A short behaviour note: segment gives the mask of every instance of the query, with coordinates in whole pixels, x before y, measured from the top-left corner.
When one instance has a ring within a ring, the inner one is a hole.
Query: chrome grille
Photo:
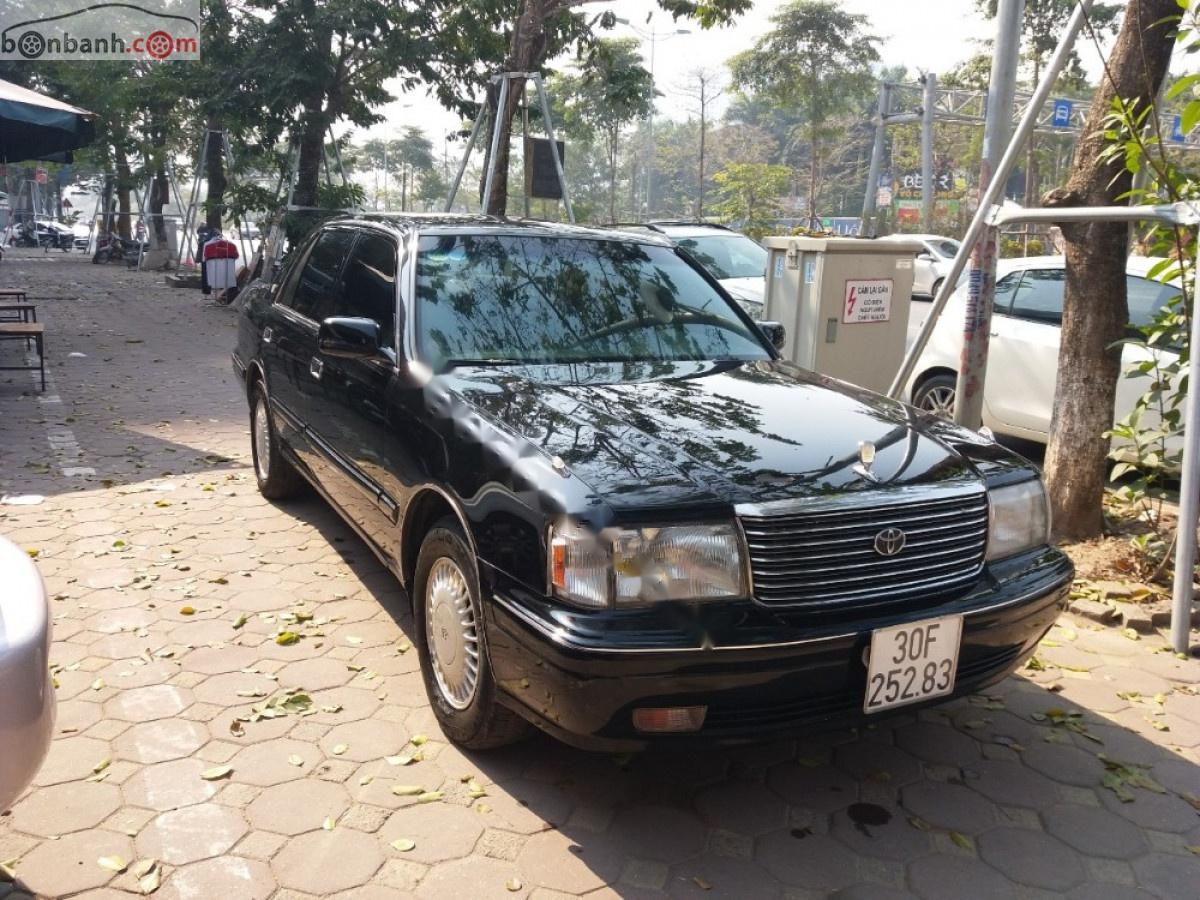
[[[918,596],[934,599],[964,588],[977,577],[983,565],[988,529],[987,493],[977,485],[966,487],[905,488],[894,491],[872,491],[737,508],[747,541],[756,598],[766,604],[818,608],[858,605],[868,606]],[[875,536],[886,528],[899,528],[906,534],[904,548],[894,556],[883,556],[875,550]]]

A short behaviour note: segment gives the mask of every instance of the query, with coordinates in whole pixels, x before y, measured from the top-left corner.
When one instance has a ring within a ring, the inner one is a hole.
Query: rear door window
[[[1065,283],[1065,269],[1031,269],[1026,271],[1013,296],[1010,315],[1033,322],[1061,326]]]
[[[354,230],[339,228],[324,232],[317,240],[299,274],[298,282],[288,304],[298,313],[318,322],[333,314],[337,298],[338,278],[355,236]]]
[[[1179,294],[1179,288],[1137,276],[1127,275],[1127,294],[1129,318],[1130,324],[1137,329],[1151,324],[1160,311],[1167,306],[1169,302]]]
[[[997,281],[995,289],[994,306],[994,312],[1006,315],[1011,314],[1012,301],[1021,278],[1022,272],[1017,272],[1008,275]]]

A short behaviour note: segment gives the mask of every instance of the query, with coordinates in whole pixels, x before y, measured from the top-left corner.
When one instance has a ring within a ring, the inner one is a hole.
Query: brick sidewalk
[[[1136,640],[1065,616],[1038,654],[1048,668],[1014,677],[990,692],[864,730],[722,752],[624,759],[581,753],[541,737],[497,754],[466,754],[444,741],[426,704],[404,596],[363,544],[316,498],[276,506],[259,498],[249,466],[246,405],[228,365],[236,315],[151,276],[70,256],[11,251],[0,266],[0,286],[27,285],[48,328],[51,389],[39,396],[24,372],[0,377],[0,493],[46,495],[40,506],[0,506],[0,532],[33,551],[55,599],[54,668],[59,686],[58,739],[34,786],[0,822],[0,862],[10,863],[17,884],[0,883],[0,898],[83,896],[107,900],[150,888],[161,898],[355,898],[729,897],[734,898],[1191,897],[1200,880],[1200,661],[1175,659],[1156,636]],[[302,687],[290,713],[253,721],[252,709]],[[284,623],[302,638],[283,647],[273,637]]]

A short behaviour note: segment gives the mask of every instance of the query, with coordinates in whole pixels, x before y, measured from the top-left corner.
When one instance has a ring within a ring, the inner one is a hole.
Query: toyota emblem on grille
[[[906,543],[906,533],[899,528],[891,527],[878,532],[874,539],[874,549],[880,556],[894,556],[902,551]]]

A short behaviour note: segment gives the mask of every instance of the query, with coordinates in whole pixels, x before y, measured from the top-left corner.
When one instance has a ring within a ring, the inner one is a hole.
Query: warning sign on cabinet
[[[846,281],[846,288],[844,297],[842,322],[846,324],[885,322],[890,320],[893,286],[893,279],[857,279]]]

